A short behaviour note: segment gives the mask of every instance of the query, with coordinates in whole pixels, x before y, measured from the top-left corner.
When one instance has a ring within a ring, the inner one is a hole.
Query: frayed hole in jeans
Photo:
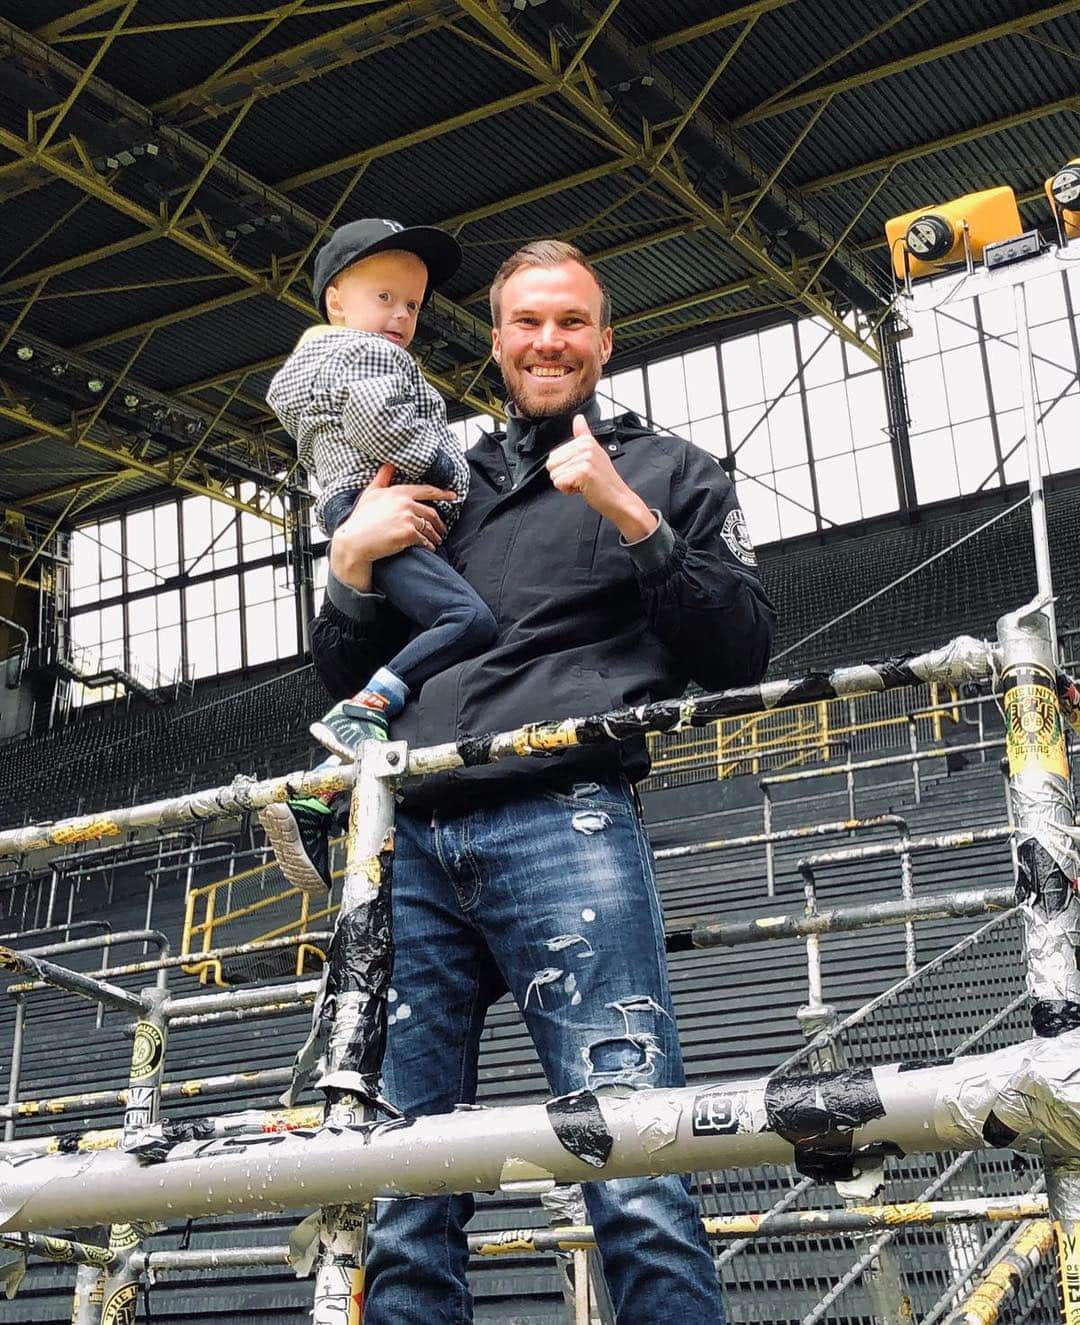
[[[574,813],[571,820],[571,825],[574,830],[588,836],[611,827],[612,820],[606,812],[594,810],[582,810]]]

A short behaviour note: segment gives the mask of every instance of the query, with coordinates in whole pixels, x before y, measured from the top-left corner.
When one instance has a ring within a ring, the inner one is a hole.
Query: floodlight
[[[16,351],[17,358],[23,362],[27,362],[33,358],[34,354],[34,349],[28,345],[20,345]]]
[[[136,409],[141,404],[140,399],[136,394],[128,393],[123,398],[123,403],[126,408],[130,410]]]
[[[103,380],[94,376],[87,381],[87,389],[93,394],[99,394],[104,390],[105,384]]]
[[[1044,183],[1045,192],[1057,219],[1064,240],[1080,238],[1080,156],[1071,160]]]
[[[1009,186],[1001,186],[942,203],[923,207],[887,221],[885,227],[894,271],[898,278],[928,276],[944,270],[950,264],[979,258],[988,244],[1020,235],[1023,229],[1014,192]]]

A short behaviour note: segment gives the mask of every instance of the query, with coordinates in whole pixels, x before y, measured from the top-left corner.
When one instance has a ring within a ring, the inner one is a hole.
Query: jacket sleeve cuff
[[[652,511],[657,517],[658,523],[655,529],[643,538],[628,544],[621,536],[619,542],[629,553],[638,572],[644,576],[664,568],[671,557],[675,544],[675,536],[670,526],[657,509]]]
[[[343,583],[330,571],[328,575],[326,590],[327,599],[336,609],[351,621],[362,624],[366,624],[375,621],[379,605],[383,600],[383,596],[375,592],[362,592]]]

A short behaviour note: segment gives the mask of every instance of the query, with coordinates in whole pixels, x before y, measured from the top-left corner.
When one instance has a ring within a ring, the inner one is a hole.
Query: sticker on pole
[[[1058,1245],[1061,1291],[1063,1300],[1065,1325],[1080,1325],[1080,1235],[1070,1236],[1059,1221],[1054,1226]]]
[[[1063,726],[1053,677],[1041,668],[1018,667],[1003,680],[1003,698],[1006,720],[1006,741],[1010,775],[1037,773],[1052,774],[1067,780],[1069,775]]]
[[[136,1325],[136,1310],[138,1294],[138,1286],[135,1282],[122,1285],[116,1290],[105,1304],[102,1316],[102,1325]]]
[[[154,1076],[160,1067],[163,1058],[164,1040],[161,1030],[150,1022],[140,1021],[136,1027],[132,1052],[130,1074],[131,1080],[141,1080]]]
[[[744,1096],[715,1092],[709,1092],[695,1096],[692,1118],[692,1135],[733,1135],[739,1131],[740,1115],[745,1109]]]

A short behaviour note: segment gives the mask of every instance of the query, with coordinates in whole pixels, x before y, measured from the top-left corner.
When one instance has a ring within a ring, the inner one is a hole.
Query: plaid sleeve
[[[440,449],[456,443],[447,426],[442,401],[433,391],[426,395],[416,389],[419,371],[405,351],[376,336],[351,337],[325,363],[319,376],[327,389],[334,410],[340,414],[342,429],[349,442],[375,464],[392,463],[399,475],[414,481],[420,478],[433,462]]]

